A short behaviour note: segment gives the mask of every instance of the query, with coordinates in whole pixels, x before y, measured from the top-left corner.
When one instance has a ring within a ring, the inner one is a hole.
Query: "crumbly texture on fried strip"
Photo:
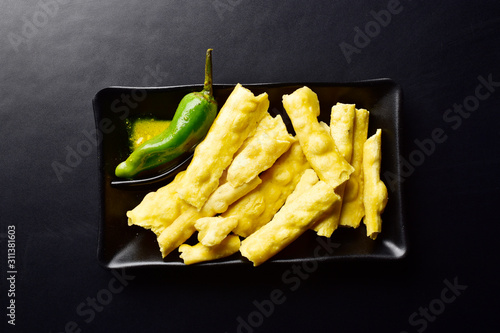
[[[235,188],[229,183],[223,181],[216,191],[214,191],[200,211],[191,206],[171,224],[166,228],[163,231],[157,239],[163,257],[167,256],[171,252],[190,238],[196,230],[194,225],[198,219],[205,217],[214,216],[223,212],[233,203],[257,187],[262,182],[260,178],[256,177],[251,181]]]
[[[381,129],[377,129],[376,133],[365,141],[364,146],[363,170],[364,176],[364,198],[365,216],[363,220],[367,230],[367,236],[375,240],[377,236],[382,230],[382,220],[381,216],[386,206],[388,198],[388,194],[386,186],[380,179],[380,171],[382,155],[381,154]]]
[[[330,123],[330,133],[340,154],[342,155],[347,162],[351,161],[353,146],[353,131],[355,115],[355,104],[346,104],[338,103],[333,106],[332,105]],[[340,215],[343,195],[346,183],[344,182],[335,189],[335,192],[342,198],[333,206],[313,225],[312,229],[316,231],[319,236],[331,237],[333,233],[339,226]]]
[[[251,180],[264,171],[271,167],[280,156],[289,149],[290,145],[295,141],[295,138],[289,134],[280,114],[273,118],[268,112],[260,122],[256,130],[255,134],[247,138],[237,153],[228,169],[227,179],[234,187],[239,186]]]
[[[254,263],[254,266],[258,266],[278,253],[295,240],[309,228],[327,209],[333,205],[335,201],[339,200],[339,196],[335,193],[332,187],[323,181],[319,181],[308,190],[291,202],[287,202],[273,218],[270,222],[242,241],[240,251],[242,255]]]
[[[281,207],[284,203],[286,199],[293,191],[300,179],[304,171],[310,167],[297,140],[275,163],[272,167],[261,174],[262,182],[257,188],[230,206],[226,212],[221,215],[224,217],[236,217],[238,221],[238,225],[233,232],[244,237],[246,237],[270,221],[274,215]]]
[[[155,192],[148,193],[143,199],[139,205],[126,213],[128,220],[128,225],[136,225],[153,231],[157,236],[190,206],[186,202],[179,197],[176,191],[184,172],[178,173],[173,181],[167,185],[162,187]]]
[[[351,163],[355,170],[351,175],[350,179],[346,183],[343,195],[343,199],[339,222],[340,226],[347,226],[355,228],[359,226],[362,219],[365,214],[363,199],[363,146],[367,138],[369,119],[369,112],[364,109],[355,109],[355,115],[353,141],[353,149]]]
[[[317,95],[309,87],[302,87],[293,92],[292,94],[283,96],[283,104],[285,109],[291,120],[297,136],[307,159],[320,178],[334,188],[335,188],[347,180],[354,169],[343,157],[337,148],[332,137],[319,122],[317,118],[320,112],[320,107]]]
[[[249,90],[238,84],[223,105],[205,138],[196,148],[191,162],[186,171],[186,176],[177,190],[179,196],[197,209],[201,209],[211,194],[217,189],[221,175],[230,164],[234,155],[247,137],[254,132],[258,124],[266,113],[269,106],[269,101],[266,93],[256,96]]]
[[[238,236],[234,235],[228,235],[220,244],[213,246],[209,247],[199,243],[193,246],[187,244],[183,244],[179,247],[180,255],[186,265],[189,265],[202,262],[215,260],[226,257],[238,252],[240,245],[240,240]]]
[[[202,244],[206,246],[214,246],[221,243],[231,232],[237,225],[238,221],[236,218],[232,217],[225,218],[220,216],[214,217],[206,217],[199,219],[195,222],[195,227],[198,232],[198,241]]]

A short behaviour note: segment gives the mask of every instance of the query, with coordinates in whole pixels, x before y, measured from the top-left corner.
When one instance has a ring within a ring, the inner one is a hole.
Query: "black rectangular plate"
[[[403,258],[407,251],[407,242],[404,213],[403,190],[400,181],[400,122],[402,99],[402,91],[396,83],[389,79],[377,79],[365,81],[345,83],[291,83],[243,84],[256,95],[265,92],[269,95],[270,104],[269,111],[272,115],[281,114],[290,130],[291,125],[282,105],[282,95],[291,93],[302,86],[308,86],[318,95],[321,111],[319,118],[329,124],[331,107],[338,102],[353,104],[358,108],[364,108],[370,111],[369,136],[378,128],[382,128],[382,162],[381,177],[388,187],[389,200],[383,216],[383,230],[376,240],[368,239],[363,223],[358,229],[338,228],[329,241],[336,244],[334,251],[322,251],[319,257],[318,247],[323,242],[311,231],[307,232],[280,253],[264,264],[267,265],[312,260],[328,261],[361,259],[390,260]],[[103,89],[96,94],[93,103],[99,146],[98,154],[100,178],[101,213],[99,223],[98,260],[104,267],[115,268],[155,265],[184,266],[176,250],[162,260],[155,235],[151,231],[135,226],[128,226],[126,212],[138,205],[146,194],[170,182],[172,177],[141,185],[111,185],[115,181],[119,181],[114,174],[114,168],[130,154],[125,118],[151,115],[160,119],[171,119],[181,98],[189,92],[202,90],[200,85],[152,88],[130,87],[111,87]],[[238,253],[230,257],[197,265],[220,265],[235,264],[252,265]],[[214,94],[219,106],[223,105],[235,85],[214,85]],[[391,174],[389,185],[386,174]]]

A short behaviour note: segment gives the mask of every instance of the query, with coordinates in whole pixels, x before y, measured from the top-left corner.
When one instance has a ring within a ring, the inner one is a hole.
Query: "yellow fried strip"
[[[162,231],[162,232],[157,238],[158,244],[163,257],[165,257],[171,252],[191,237],[194,233],[196,231],[194,225],[195,221],[202,217],[201,213],[197,211],[194,207],[191,207],[178,217],[175,221]]]
[[[332,107],[331,112],[330,129],[330,133],[340,153],[348,163],[349,161],[350,163],[353,149],[353,131],[355,115],[355,105],[351,104],[346,104],[338,103]],[[319,219],[312,229],[316,231],[319,236],[331,237],[332,233],[338,228],[342,203],[342,199],[346,183],[344,182],[335,189],[335,192],[341,197],[340,201],[333,206],[323,217]]]
[[[200,211],[200,213],[206,216],[213,216],[225,212],[229,206],[247,194],[263,182],[260,177],[256,177],[249,182],[237,187],[233,187],[229,182],[224,182],[214,191]]]
[[[283,121],[280,115],[273,117],[267,113],[260,122],[254,135],[250,137],[245,141],[228,169],[227,179],[234,187],[239,186],[249,181],[265,170],[272,166],[277,159],[285,152],[289,149],[290,145],[295,141],[295,138],[289,134]]]
[[[384,183],[380,180],[381,152],[381,129],[377,129],[376,134],[367,139],[364,145],[363,163],[364,181],[364,198],[365,216],[363,221],[367,229],[367,236],[375,240],[377,236],[381,231],[382,227],[382,222],[381,215],[383,212],[387,203],[388,197],[387,189]]]
[[[355,115],[353,141],[353,149],[351,163],[355,170],[351,175],[350,179],[346,182],[343,199],[339,224],[342,226],[349,226],[354,228],[358,227],[362,219],[365,214],[363,202],[363,145],[367,138],[369,119],[369,112],[364,109],[355,109]]]
[[[287,152],[282,155],[271,168],[267,170],[261,175],[262,183],[254,190],[230,206],[226,212],[221,215],[224,217],[236,217],[238,220],[238,225],[233,232],[244,237],[246,237],[270,221],[275,213],[279,210],[295,187],[300,179],[303,172],[310,167],[303,153],[299,143],[295,141]]]
[[[187,209],[171,224],[163,230],[157,240],[163,257],[167,256],[171,252],[191,237],[196,230],[194,225],[198,219],[205,217],[214,216],[225,211],[230,205],[254,189],[262,182],[260,178],[256,177],[251,181],[236,188],[227,182],[222,184],[214,191],[200,211],[191,206]]]
[[[355,104],[346,104],[338,103],[333,106],[332,105],[330,123],[330,133],[339,151],[348,163],[351,161],[353,146],[353,131],[355,115]]]
[[[177,190],[180,197],[199,210],[207,200],[212,192],[218,187],[219,179],[224,171],[230,164],[234,155],[248,136],[254,132],[258,124],[268,109],[269,101],[266,93],[256,96],[249,90],[238,84],[230,95],[220,111],[205,138],[197,147],[192,160],[186,171],[186,176]]]
[[[283,96],[283,105],[292,122],[294,128],[300,143],[309,162],[320,178],[334,188],[346,181],[354,169],[342,156],[339,152],[332,138],[319,123],[317,118],[320,112],[319,102],[317,96],[312,90],[307,87],[302,87],[291,94]]]
[[[195,223],[195,227],[198,232],[198,241],[202,244],[206,246],[214,246],[221,243],[222,240],[226,238],[233,229],[237,226],[238,222],[236,218],[232,217],[224,218],[220,216],[215,217],[206,217],[198,219]]]
[[[334,191],[332,187],[323,181],[319,181],[308,190],[294,200],[284,205],[281,209],[273,218],[270,222],[242,241],[240,248],[240,253],[254,263],[254,266],[258,266],[279,252],[300,236],[303,233],[330,207],[340,198]]]
[[[317,183],[320,181],[316,173],[312,168],[305,170],[295,188],[291,194],[286,198],[285,204],[290,203],[309,190]]]
[[[234,235],[229,235],[219,244],[211,247],[206,246],[200,243],[193,246],[187,244],[183,244],[179,247],[180,255],[186,265],[189,265],[201,262],[214,260],[226,257],[231,255],[235,253],[239,250],[240,244],[240,240],[238,236]]]
[[[330,126],[324,122],[322,121],[319,122],[319,123],[322,127],[324,129],[329,133],[330,133]]]
[[[128,225],[136,225],[153,231],[157,236],[181,214],[181,213],[190,206],[178,196],[176,190],[184,173],[184,172],[178,173],[173,181],[167,185],[162,187],[155,192],[151,192],[146,195],[138,206],[126,213],[128,220]]]
[[[340,205],[340,200],[335,202],[332,206],[325,210],[324,212],[316,222],[311,225],[311,229],[316,230],[318,235],[323,236],[330,237],[333,232],[324,231],[333,229],[330,226],[334,219],[333,213],[336,208]],[[317,175],[313,169],[309,169],[305,171],[295,189],[286,200],[285,204],[290,202],[294,200],[308,190],[319,181]],[[321,223],[325,226],[323,226],[317,230],[314,227],[320,224]]]

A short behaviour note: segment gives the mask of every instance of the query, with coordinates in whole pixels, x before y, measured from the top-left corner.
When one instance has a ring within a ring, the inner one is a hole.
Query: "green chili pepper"
[[[194,149],[196,145],[202,141],[206,135],[217,114],[217,103],[213,97],[212,80],[212,59],[211,55],[212,49],[208,49],[206,55],[205,76],[204,87],[202,91],[190,93],[183,97],[178,106],[170,126],[163,132],[157,136],[147,141],[139,147],[123,162],[118,165],[115,171],[116,176],[123,178],[132,178],[142,171],[150,169],[171,161],[181,155]]]

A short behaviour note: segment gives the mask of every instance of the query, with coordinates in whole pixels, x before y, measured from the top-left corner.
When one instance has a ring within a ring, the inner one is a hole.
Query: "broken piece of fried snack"
[[[214,217],[206,217],[198,219],[195,223],[195,227],[198,232],[198,241],[202,244],[209,247],[214,246],[221,243],[237,225],[239,221],[234,217],[229,217],[225,218],[220,216]]]
[[[381,129],[377,129],[376,133],[365,141],[364,145],[363,156],[364,190],[364,198],[365,216],[363,220],[367,230],[367,236],[373,239],[375,239],[382,229],[382,222],[381,215],[383,212],[387,203],[388,195],[387,189],[385,185],[380,179],[381,153]]]
[[[266,93],[256,96],[238,83],[219,112],[204,140],[196,147],[193,158],[187,169],[181,185],[177,188],[177,192],[182,199],[198,209],[202,208],[212,192],[216,190],[219,184],[219,179],[224,171],[231,163],[233,156],[243,143],[246,138],[254,132],[258,124],[266,113],[269,106],[269,101]]]
[[[240,253],[254,263],[254,266],[258,266],[281,251],[309,228],[335,201],[339,200],[339,196],[336,194],[331,186],[323,181],[319,181],[308,190],[294,200],[285,204],[276,214],[271,221],[242,241],[240,248]]]
[[[193,246],[186,244],[182,244],[179,248],[180,256],[183,260],[186,265],[189,265],[206,261],[214,260],[226,257],[238,252],[240,245],[240,240],[238,236],[234,235],[229,235],[217,245],[209,247],[199,243]]]
[[[320,178],[334,188],[335,188],[347,180],[354,169],[339,152],[332,137],[318,121],[317,117],[320,113],[320,107],[317,95],[309,87],[303,87],[298,89],[289,95],[284,95],[282,99],[284,107],[291,120],[297,136],[307,159]]]

